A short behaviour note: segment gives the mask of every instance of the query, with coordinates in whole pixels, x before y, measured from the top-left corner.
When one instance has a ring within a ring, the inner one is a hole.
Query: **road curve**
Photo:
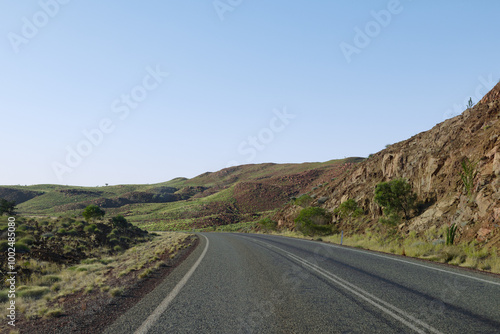
[[[276,236],[228,233],[201,233],[199,246],[165,281],[104,331],[109,334],[121,333],[322,333],[500,333],[500,278],[400,257],[322,243]]]

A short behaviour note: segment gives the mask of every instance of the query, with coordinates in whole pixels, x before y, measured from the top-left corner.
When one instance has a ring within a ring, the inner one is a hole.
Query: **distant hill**
[[[0,187],[0,197],[16,201],[19,213],[28,216],[61,216],[65,217],[78,216],[87,205],[95,204],[106,210],[110,215],[123,214],[128,220],[151,230],[203,228],[255,220],[265,212],[281,208],[292,197],[324,185],[339,176],[354,165],[364,160],[364,158],[349,158],[320,163],[286,164],[253,164],[226,168],[217,172],[208,172],[191,179],[177,178],[167,182],[149,185],[124,185],[100,187],[79,187],[52,185],[18,186],[8,186]]]

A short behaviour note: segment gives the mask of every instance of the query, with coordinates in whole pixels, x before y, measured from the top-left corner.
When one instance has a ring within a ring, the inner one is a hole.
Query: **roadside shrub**
[[[348,199],[348,200],[339,205],[334,211],[334,214],[340,216],[338,217],[342,220],[346,220],[350,225],[352,223],[352,219],[360,216],[363,214],[363,210],[358,206],[357,202],[353,199]]]
[[[270,230],[276,230],[277,224],[277,222],[272,220],[269,218],[264,218],[259,221],[258,224],[261,228],[267,231]]]
[[[384,214],[388,216],[395,215],[399,215],[403,213],[405,219],[408,220],[411,212],[414,209],[417,196],[412,190],[411,186],[406,179],[400,178],[402,179],[397,179],[387,182],[383,182],[376,185],[374,198],[375,202],[383,208]]]
[[[312,236],[317,234],[322,235],[326,235],[334,233],[336,231],[335,226],[331,224],[332,216],[328,211],[322,208],[316,207],[309,207],[311,208],[306,208],[301,211],[295,220],[295,225],[297,229],[305,235]]]

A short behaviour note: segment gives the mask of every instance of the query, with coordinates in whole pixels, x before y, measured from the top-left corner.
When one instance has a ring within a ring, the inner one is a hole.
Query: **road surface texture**
[[[412,259],[317,242],[275,236],[227,233],[201,233],[199,246],[165,281],[107,329],[106,333],[285,333],[500,333],[500,279],[494,276],[467,271]]]

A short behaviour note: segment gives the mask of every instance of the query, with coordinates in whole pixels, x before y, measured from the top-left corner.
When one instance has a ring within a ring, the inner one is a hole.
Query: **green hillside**
[[[103,208],[111,216],[121,214],[134,224],[149,230],[173,230],[204,229],[255,221],[265,213],[277,209],[287,202],[290,197],[308,191],[327,182],[345,172],[350,166],[364,160],[360,158],[349,158],[319,163],[287,164],[255,164],[231,167],[215,172],[205,173],[191,179],[177,178],[163,183],[144,185],[122,185],[98,187],[85,187],[54,185],[10,186],[0,187],[0,198],[16,201],[18,212],[24,216],[61,217],[79,217],[83,209],[90,204],[95,204]]]

